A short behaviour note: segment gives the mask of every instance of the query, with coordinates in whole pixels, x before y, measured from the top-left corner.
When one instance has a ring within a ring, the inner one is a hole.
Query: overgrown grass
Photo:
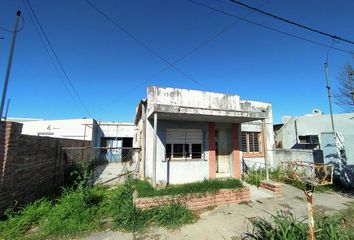
[[[304,190],[306,186],[305,185],[305,184],[298,181],[287,178],[286,177],[285,173],[279,168],[275,169],[270,169],[269,172],[269,179],[270,179],[277,182],[282,182],[293,186],[299,189]],[[252,185],[259,186],[261,181],[266,179],[265,169],[259,169],[257,170],[249,170],[245,176],[244,175],[244,180],[248,183]],[[334,186],[332,185],[323,185],[321,186],[316,186],[315,191],[318,192],[325,192],[330,190],[334,188]]]
[[[54,200],[42,199],[26,206],[17,212],[8,212],[4,219],[0,221],[0,239],[59,239],[73,237],[94,231],[109,228],[135,232],[143,229],[152,225],[162,226],[170,228],[178,227],[184,224],[191,223],[197,218],[187,209],[179,203],[175,203],[165,206],[160,206],[150,209],[142,210],[135,207],[132,196],[133,190],[133,186],[132,181],[128,180],[125,184],[116,188],[111,190],[104,187],[82,187],[75,189],[66,189],[58,199]]]
[[[281,212],[274,216],[269,220],[262,218],[255,218],[250,220],[253,226],[252,230],[242,235],[242,239],[253,240],[266,240],[270,239],[277,240],[302,240],[308,238],[308,224],[303,220],[299,220],[294,217],[291,213],[285,212]],[[331,216],[317,215],[315,218],[315,238],[318,240],[347,240],[352,239],[353,235],[346,231],[341,225],[343,218],[339,216]]]
[[[138,193],[138,197],[143,197],[159,196],[168,195],[174,195],[181,194],[179,195],[194,194],[201,194],[211,192],[217,192],[221,189],[236,189],[244,187],[242,183],[239,179],[213,179],[211,180],[206,180],[199,182],[185,184],[175,185],[170,185],[166,187],[161,189],[157,189],[153,188],[149,182],[145,180],[146,181],[136,180],[134,181],[134,185]]]

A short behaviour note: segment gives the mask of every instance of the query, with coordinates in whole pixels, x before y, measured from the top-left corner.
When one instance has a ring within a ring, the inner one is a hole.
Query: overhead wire
[[[354,41],[349,40],[339,36],[333,34],[327,33],[323,31],[306,26],[302,24],[300,24],[291,20],[286,19],[282,17],[277,16],[271,13],[269,13],[259,9],[246,4],[235,0],[230,0],[232,3],[245,7],[254,11],[256,11],[265,15],[276,19],[287,23],[293,25],[307,30],[313,32],[329,37],[333,39],[338,40],[352,44],[354,44]]]
[[[20,17],[22,21],[22,26],[16,31],[17,33],[23,30],[25,25],[25,20],[22,14]],[[11,33],[13,33],[16,32],[7,28],[3,27],[0,26],[0,29],[6,32]]]
[[[140,40],[125,28],[123,26],[113,19],[101,9],[99,8],[89,0],[85,0],[86,3],[103,16],[110,22],[119,29],[126,34],[137,43],[140,45],[152,54],[161,60],[166,63],[186,78],[192,81],[200,86],[204,87],[204,85],[187,74],[173,64],[150,47],[142,41]]]
[[[78,99],[80,103],[83,107],[90,117],[92,117],[92,115],[85,104],[81,98],[72,82],[67,73],[61,61],[55,51],[53,46],[50,41],[47,35],[38,18],[34,10],[31,5],[29,0],[26,0],[27,3],[32,14],[33,14],[34,18],[40,29],[46,41],[58,64],[65,77],[65,78],[69,84],[69,85],[73,91],[73,92]]]
[[[75,99],[72,95],[72,94],[66,83],[66,82],[60,73],[60,71],[55,63],[55,61],[50,53],[49,49],[40,33],[40,31],[33,18],[30,12],[30,10],[25,1],[26,0],[22,0],[22,2],[26,9],[28,13],[28,15],[34,27],[35,31],[37,35],[40,40],[42,46],[47,54],[49,58],[51,63],[63,84],[69,96],[73,102],[78,108],[81,112],[82,111],[81,108]]]
[[[179,58],[172,63],[174,65],[181,62],[182,61],[203,47],[216,39],[225,33],[229,30],[234,26],[238,24],[243,19],[248,17],[249,16],[255,12],[253,10],[242,16],[242,19],[239,19],[228,25],[209,38],[205,41],[202,42]],[[134,87],[122,94],[117,98],[113,100],[109,103],[103,106],[100,110],[101,111],[106,108],[110,106],[121,99],[128,94],[161,74],[171,68],[171,65],[168,65],[157,72],[150,77],[134,86]],[[267,0],[261,4],[260,7],[261,7],[269,3],[270,0]]]
[[[197,1],[193,0],[185,0],[194,4],[208,9],[219,13],[225,15],[238,19],[242,19],[242,22],[243,21],[260,27],[289,36],[314,44],[327,48],[331,46],[327,44],[326,44],[316,41],[306,38],[290,33],[263,24],[252,21],[247,19],[243,19],[240,17],[234,14],[213,7]],[[336,47],[331,48],[345,53],[352,54],[354,53],[351,51]]]

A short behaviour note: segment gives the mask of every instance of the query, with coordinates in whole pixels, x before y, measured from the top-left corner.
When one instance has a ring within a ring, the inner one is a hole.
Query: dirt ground
[[[149,228],[146,232],[137,234],[114,231],[109,230],[105,232],[95,233],[81,240],[112,240],[118,239],[123,240],[140,239],[167,240],[188,239],[223,240],[228,239],[235,240],[240,239],[241,234],[251,227],[248,219],[254,217],[264,217],[268,218],[273,214],[280,210],[289,210],[299,218],[306,218],[307,214],[306,207],[306,200],[302,191],[289,185],[283,185],[283,197],[274,197],[272,193],[266,190],[262,190],[250,185],[252,201],[248,204],[230,205],[222,205],[210,211],[203,212],[197,222],[193,224],[187,225],[177,230],[169,230],[162,228]],[[314,201],[315,211],[324,211],[328,214],[332,214],[340,210],[345,209],[347,204],[354,201],[354,195],[333,192],[319,193],[314,193]]]

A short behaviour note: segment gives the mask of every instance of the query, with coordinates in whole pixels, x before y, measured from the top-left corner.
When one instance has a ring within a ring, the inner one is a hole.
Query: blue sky
[[[324,65],[328,49],[244,22],[239,23],[176,65],[181,70],[200,84],[197,84],[179,72],[172,68],[152,79],[149,79],[167,65],[110,23],[93,9],[83,0],[67,0],[59,1],[31,0],[31,4],[80,96],[94,118],[101,120],[132,121],[134,116],[136,103],[146,96],[146,85],[153,85],[213,91],[239,94],[244,99],[273,102],[274,123],[279,123],[283,115],[302,115],[310,112],[316,107],[328,114],[328,101],[326,95]],[[56,119],[90,117],[76,98],[75,103],[70,96],[44,49],[22,0],[0,0],[0,26],[12,29],[17,8],[22,10],[25,21],[24,29],[18,34],[8,94],[11,99],[9,117],[20,117]],[[141,1],[90,0],[131,33],[168,61],[173,62],[237,20],[182,0]],[[242,1],[289,19],[353,40],[354,36],[354,1],[348,0],[312,0],[284,1],[280,0],[258,1]],[[293,27],[254,12],[247,19],[270,26],[329,45],[333,44],[331,39]],[[337,78],[344,63],[352,62],[352,55],[331,49],[329,53],[329,77],[335,90],[337,83]],[[0,31],[0,61],[1,89],[3,84],[11,39],[11,34]],[[249,12],[225,0],[198,0],[204,3],[239,16],[245,15]],[[354,46],[341,42],[334,42],[335,47],[352,50]],[[334,110],[338,114],[342,110],[335,105]]]

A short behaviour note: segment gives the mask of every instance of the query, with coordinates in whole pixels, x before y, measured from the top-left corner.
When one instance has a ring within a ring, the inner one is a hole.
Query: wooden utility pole
[[[10,51],[7,68],[4,85],[3,89],[1,102],[0,109],[0,120],[2,119],[4,107],[6,96],[9,79],[12,62],[13,55],[15,46],[17,32],[18,30],[19,19],[21,15],[21,11],[17,11],[16,16],[16,20],[14,28],[12,41],[10,49]]]

